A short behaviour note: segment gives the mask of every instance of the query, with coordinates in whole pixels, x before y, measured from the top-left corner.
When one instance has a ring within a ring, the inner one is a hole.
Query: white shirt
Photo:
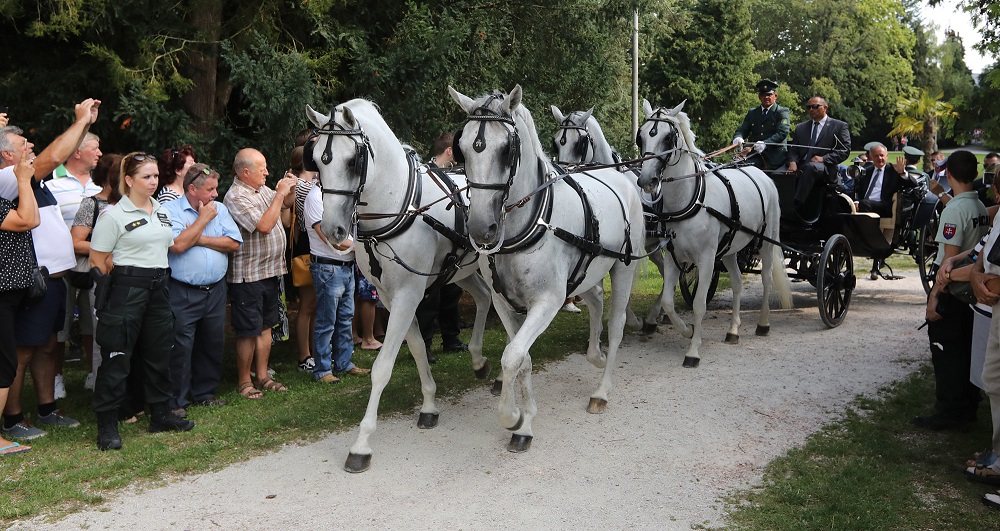
[[[67,172],[66,176],[54,178],[46,182],[47,187],[55,197],[59,204],[63,219],[67,226],[71,227],[78,209],[83,198],[91,196],[100,192],[102,188],[93,183],[92,179],[88,176],[84,184],[78,178]]]
[[[310,252],[317,256],[339,260],[354,261],[354,248],[344,251],[336,249],[325,239],[318,234],[319,227],[317,224],[322,220],[323,210],[321,186],[314,186],[306,197],[303,210],[310,246]]]
[[[868,193],[865,199],[872,199],[878,201],[880,200],[885,168],[884,166],[881,168],[873,168],[873,174],[872,183],[869,184],[870,188]]]

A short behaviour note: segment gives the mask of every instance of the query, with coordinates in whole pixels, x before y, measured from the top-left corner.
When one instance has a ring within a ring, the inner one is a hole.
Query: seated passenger
[[[789,146],[787,171],[791,174],[797,174],[794,195],[794,205],[798,206],[805,202],[817,181],[832,183],[836,181],[838,165],[849,157],[851,141],[847,123],[830,117],[826,114],[828,106],[824,98],[816,96],[810,99],[806,106],[810,119],[797,125],[792,136],[792,142]]]
[[[881,217],[892,217],[892,211],[893,197],[901,187],[910,187],[915,185],[907,176],[905,159],[899,155],[893,165],[888,165],[887,148],[881,144],[877,144],[871,147],[869,154],[873,166],[865,171],[858,181],[854,190],[859,212],[875,212]]]

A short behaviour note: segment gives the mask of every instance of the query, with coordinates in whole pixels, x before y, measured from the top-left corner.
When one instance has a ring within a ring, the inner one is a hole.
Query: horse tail
[[[772,283],[772,287],[782,309],[792,309],[791,284],[785,268],[783,252],[780,246],[776,245],[771,245],[772,261],[771,260]]]

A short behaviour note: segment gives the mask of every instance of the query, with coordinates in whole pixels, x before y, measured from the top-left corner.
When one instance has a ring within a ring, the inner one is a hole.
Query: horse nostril
[[[498,224],[494,223],[488,226],[487,233],[491,239],[497,235],[498,231]]]

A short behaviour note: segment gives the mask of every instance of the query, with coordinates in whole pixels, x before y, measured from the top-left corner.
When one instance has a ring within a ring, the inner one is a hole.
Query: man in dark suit
[[[837,174],[838,165],[849,157],[851,141],[847,123],[827,116],[828,104],[824,98],[816,96],[810,99],[806,106],[810,119],[797,125],[792,138],[792,144],[788,152],[788,162],[787,173],[797,174],[794,196],[794,204],[798,205],[804,202],[817,181],[835,182]]]
[[[783,171],[787,154],[786,142],[790,126],[789,109],[776,104],[778,83],[763,78],[756,86],[761,106],[750,109],[734,135],[733,144],[739,146],[749,163],[763,170]],[[743,148],[744,142],[753,143],[751,147]]]
[[[909,187],[914,185],[906,175],[906,161],[901,155],[892,166],[887,163],[887,148],[880,143],[876,143],[869,151],[869,156],[874,165],[867,169],[859,179],[854,191],[859,211],[877,213],[881,217],[892,217],[891,211],[893,196],[902,186]]]

